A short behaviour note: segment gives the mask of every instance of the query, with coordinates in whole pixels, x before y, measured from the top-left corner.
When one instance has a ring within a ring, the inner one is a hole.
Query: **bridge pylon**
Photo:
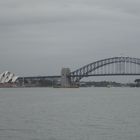
[[[71,77],[69,76],[71,72],[70,69],[71,68],[62,68],[61,73],[61,87],[64,88],[70,88],[71,86]]]

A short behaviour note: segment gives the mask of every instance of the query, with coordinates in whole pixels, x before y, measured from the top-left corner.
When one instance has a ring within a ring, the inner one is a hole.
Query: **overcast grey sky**
[[[48,75],[59,74],[62,67],[69,67],[73,70],[91,62],[105,58],[122,55],[140,58],[140,0],[115,0],[117,1],[109,0],[0,0],[0,72],[8,70],[18,75]]]

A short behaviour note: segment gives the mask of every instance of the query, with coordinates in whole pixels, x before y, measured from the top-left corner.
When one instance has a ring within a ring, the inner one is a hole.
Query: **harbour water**
[[[11,88],[0,89],[0,140],[140,140],[140,88],[96,88],[78,88],[74,89],[44,88]]]

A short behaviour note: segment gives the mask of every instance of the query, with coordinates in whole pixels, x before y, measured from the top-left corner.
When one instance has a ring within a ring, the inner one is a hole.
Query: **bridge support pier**
[[[62,68],[61,73],[61,87],[64,88],[70,88],[71,86],[71,77],[69,77],[70,73],[70,69],[68,68]]]

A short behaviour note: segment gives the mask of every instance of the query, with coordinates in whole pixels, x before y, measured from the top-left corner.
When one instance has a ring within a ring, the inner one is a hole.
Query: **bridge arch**
[[[139,68],[139,70],[136,71],[136,68],[135,69],[135,71],[131,70],[133,69],[131,65],[132,64],[136,66],[134,67],[138,66],[136,65],[140,66],[140,62],[140,59],[139,58],[125,57],[113,57],[111,58],[103,59],[86,65],[70,73],[70,77],[71,77],[73,82],[79,82],[82,78],[87,77],[92,75],[93,76],[113,75],[140,75],[140,71],[140,67]],[[107,66],[112,65],[110,64],[114,64],[114,67],[117,67],[118,64],[120,67],[120,69],[122,69],[121,66],[125,68],[125,69],[123,70],[119,70],[121,71],[116,70],[116,72],[110,72],[107,70],[106,74],[105,71],[100,72],[97,74],[93,74],[91,73],[97,70],[97,69],[104,68]],[[125,70],[126,68],[127,65],[127,68],[129,64],[129,66],[130,71],[126,70]]]

